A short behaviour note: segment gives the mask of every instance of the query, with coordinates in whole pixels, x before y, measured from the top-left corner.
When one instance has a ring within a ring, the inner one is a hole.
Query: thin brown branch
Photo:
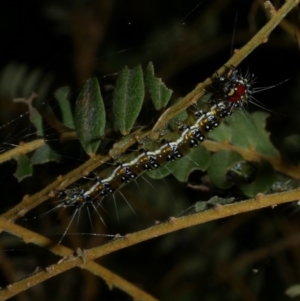
[[[45,140],[43,139],[38,139],[28,143],[22,143],[14,148],[0,155],[0,164],[10,160],[17,156],[22,155],[24,155],[33,151],[39,148],[44,145],[45,145]]]
[[[259,153],[254,150],[256,149],[247,149],[232,145],[228,143],[222,142],[224,143],[213,141],[207,140],[202,143],[208,150],[212,152],[216,152],[222,150],[228,150],[232,151],[237,152],[242,155],[242,156],[246,161],[261,162],[269,162],[273,167],[277,171],[296,179],[300,179],[300,166],[292,165],[282,160],[280,156],[276,157],[270,157]]]
[[[295,38],[299,46],[300,35],[300,31],[298,27],[294,24],[287,20],[282,20],[279,25],[280,29],[281,28],[292,37]],[[276,13],[276,9],[275,8],[270,1],[267,1],[263,3],[263,1],[261,1],[261,5],[265,7],[266,9],[266,14],[268,18],[272,18],[272,16]]]
[[[248,200],[224,206],[218,206],[214,209],[178,218],[172,217],[167,222],[159,224],[147,229],[127,235],[123,237],[110,242],[104,245],[83,251],[77,251],[77,256],[72,254],[72,251],[62,246],[50,246],[49,249],[56,254],[62,252],[67,255],[56,264],[49,266],[46,270],[40,271],[20,281],[10,285],[5,289],[0,292],[0,301],[11,297],[35,285],[53,277],[75,267],[79,267],[84,268],[88,265],[96,263],[88,262],[98,258],[139,243],[151,239],[170,233],[196,225],[246,212],[250,212],[256,210],[268,207],[274,207],[280,204],[294,201],[300,199],[300,189],[290,191],[271,195],[260,195],[253,199]],[[7,220],[0,218],[0,228],[5,231],[22,238],[25,243],[31,243],[38,244],[45,247],[50,245],[50,240],[42,236],[7,221]]]
[[[298,4],[299,0],[290,0],[285,3],[272,17],[269,21],[247,44],[237,51],[227,63],[215,72],[221,75],[230,67],[232,66],[236,67],[256,48],[267,41],[270,34],[274,29],[289,12]],[[156,124],[153,129],[153,131],[157,131],[162,128],[164,124],[165,124],[174,117],[180,112],[196,102],[205,92],[206,87],[208,87],[211,83],[211,78],[207,78],[203,83],[198,84],[194,90],[187,95],[179,102],[164,112],[161,116]]]
[[[22,239],[26,243],[32,243],[41,247],[50,250],[53,254],[61,256],[63,258],[58,262],[58,266],[62,262],[67,258],[72,258],[74,251],[64,246],[55,244],[49,239],[43,236],[8,221],[4,219],[0,218],[0,230],[8,232]],[[123,291],[134,298],[135,300],[150,301],[158,301],[156,299],[147,293],[132,284],[123,278],[113,273],[107,269],[94,262],[89,262],[80,266],[81,268],[89,271],[95,275],[99,276],[106,282],[109,287],[116,287]],[[24,289],[17,292],[13,289],[11,285],[7,285],[7,290],[11,296],[15,295],[24,290]],[[5,291],[0,291],[0,300],[5,300],[9,297],[3,292]],[[51,267],[50,269],[47,271],[51,271]],[[33,277],[37,274],[34,274]],[[28,281],[29,288],[30,286]]]

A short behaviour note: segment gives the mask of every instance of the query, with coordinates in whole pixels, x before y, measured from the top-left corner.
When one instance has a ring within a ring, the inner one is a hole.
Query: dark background
[[[97,76],[108,103],[117,72],[126,65],[133,67],[140,63],[144,68],[149,61],[153,62],[157,74],[174,92],[174,98],[182,96],[193,89],[195,85],[211,75],[229,59],[233,48],[242,47],[268,20],[258,1],[208,1],[184,0],[168,1],[144,0],[100,1],[12,1],[0,3],[0,125],[0,137],[3,152],[20,142],[33,140],[35,131],[26,117],[19,117],[28,109],[10,101],[15,97],[28,97],[31,91],[39,93],[39,102],[55,107],[53,92],[61,86],[69,85],[72,92],[70,99],[73,105],[82,84],[90,77]],[[284,293],[289,286],[299,282],[300,256],[298,244],[286,242],[299,232],[299,215],[294,207],[280,206],[274,210],[267,209],[238,216],[192,228],[134,246],[101,259],[101,264],[162,300],[290,300]],[[278,27],[271,35],[267,43],[255,50],[241,65],[241,69],[256,74],[258,87],[269,87],[290,78],[288,82],[255,96],[271,112],[267,125],[273,143],[282,151],[284,139],[289,135],[299,133],[299,40]],[[172,178],[163,181],[152,181],[159,194],[143,180],[139,181],[141,194],[133,184],[121,190],[137,213],[132,213],[124,201],[118,200],[119,219],[110,201],[106,205],[109,213],[104,217],[108,227],[104,227],[96,217],[93,233],[126,233],[149,227],[156,220],[164,220],[199,201],[216,194],[243,197],[236,191],[217,192],[213,189],[205,193],[189,189]],[[59,145],[57,132],[49,130],[49,141],[61,153],[62,162],[35,166],[33,176],[18,183],[13,174],[17,164],[13,161],[0,165],[1,213],[16,205],[25,194],[31,194],[43,188],[53,180],[83,162],[86,158],[76,141],[63,146]],[[25,300],[126,300],[132,299],[116,289],[110,292],[104,281],[76,268],[27,291],[14,299]],[[1,261],[11,263],[9,272],[2,267],[0,282],[2,287],[31,273],[37,266],[44,267],[56,261],[47,250],[25,245],[16,238],[2,233],[1,246],[4,250]],[[31,213],[28,220],[19,222],[58,242],[68,222],[68,214],[62,226],[57,214],[49,214],[35,222],[31,218],[49,211],[52,205],[44,204]],[[88,248],[104,243],[105,237],[81,235],[67,236],[63,242],[74,247]],[[87,216],[82,218],[73,232],[91,232]],[[288,19],[295,31],[299,30],[298,10],[294,10]],[[279,244],[283,244],[282,251],[270,251]],[[262,110],[251,105],[249,111]]]

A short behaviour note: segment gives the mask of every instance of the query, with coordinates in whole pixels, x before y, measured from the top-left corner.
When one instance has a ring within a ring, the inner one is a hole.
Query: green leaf
[[[223,198],[216,196],[213,197],[207,201],[200,201],[195,204],[195,212],[201,212],[216,206],[217,205],[226,205],[231,203],[235,201],[235,198]]]
[[[186,120],[190,117],[186,110],[184,110],[182,111],[169,121],[169,125],[172,130],[176,130],[178,128],[178,124],[179,124],[184,121],[188,121]]]
[[[209,134],[209,137],[217,141],[224,141],[228,140],[233,145],[248,149],[252,149],[259,153],[270,157],[274,157],[278,156],[278,152],[270,141],[269,134],[265,129],[265,120],[269,115],[264,112],[256,112],[250,115],[245,111],[240,110],[234,113],[231,117],[226,120],[226,124],[221,125],[219,129],[216,130]]]
[[[207,92],[197,100],[197,106],[200,108],[202,108],[202,106],[208,106],[209,101],[212,95],[212,93]]]
[[[147,173],[148,176],[153,179],[162,179],[171,174],[171,172],[169,168],[168,169],[168,164],[167,166],[163,166],[155,170],[149,171]]]
[[[211,157],[211,163],[208,169],[208,173],[210,178],[215,185],[219,188],[224,189],[230,188],[234,184],[229,182],[228,182],[226,178],[226,172],[230,167],[234,163],[242,160],[243,159],[241,155],[235,152],[228,151],[224,150],[216,153]]]
[[[116,83],[113,100],[113,110],[116,121],[118,128],[121,132],[124,135],[128,134],[132,128],[140,112],[144,98],[145,93],[144,90],[144,83],[142,69],[140,65],[130,70],[127,66],[122,70],[120,75]]]
[[[29,112],[30,116],[30,120],[33,125],[34,125],[37,130],[36,134],[38,137],[42,137],[44,136],[43,121],[42,117],[38,111],[34,108],[32,110],[31,108]]]
[[[74,120],[73,121],[73,116],[70,104],[68,100],[68,95],[70,91],[70,88],[67,86],[63,87],[62,87],[55,91],[54,95],[57,101],[61,111],[62,115],[62,121],[65,126],[71,129],[75,129]]]
[[[100,139],[104,133],[105,125],[106,118],[105,109],[102,98],[99,85],[97,78],[91,78],[86,82],[79,95],[76,102],[75,111],[75,126],[79,140],[86,153],[90,155],[95,153],[100,143]]]
[[[26,77],[26,81],[24,82],[23,91],[24,95],[28,95],[34,91],[35,91],[39,84],[39,81],[42,77],[43,72],[42,69],[34,69],[28,73]]]
[[[197,170],[199,170],[206,171],[210,163],[210,154],[207,149],[200,145],[192,149],[187,155],[180,159],[170,163],[168,167],[172,172],[172,173],[177,179],[178,180],[182,182],[187,182],[188,178],[192,171]]]
[[[222,205],[226,205],[231,203],[235,201],[235,198],[231,197],[232,198],[223,198],[216,196],[213,197],[207,201],[208,204],[212,206],[219,205],[217,204]]]
[[[251,184],[246,185],[242,185],[240,188],[243,193],[247,196],[249,197],[253,197],[257,195],[259,193],[265,193],[269,191],[272,187],[273,184],[276,180],[276,174],[273,168],[270,164],[265,162],[260,164],[256,178]]]
[[[15,159],[17,162],[17,168],[14,174],[14,175],[20,183],[24,178],[32,176],[33,170],[30,160],[27,156],[23,155],[19,155],[15,157]]]
[[[270,141],[269,133],[265,130],[266,120],[269,114],[260,111],[252,114],[244,114],[244,112],[239,114],[235,114],[235,118],[238,122],[239,126],[234,126],[231,140],[234,145],[247,148],[253,148],[259,153],[270,157],[274,157],[278,156],[278,152],[275,148]]]
[[[36,134],[40,137],[43,137],[44,133],[43,126],[43,122],[42,117],[38,111],[34,108],[32,104],[33,100],[37,97],[37,94],[33,93],[31,93],[31,94],[27,99],[21,98],[16,98],[12,101],[17,102],[25,103],[28,106],[29,110],[29,117],[31,122],[35,127],[37,130]]]
[[[225,124],[226,121],[227,123],[228,118],[225,122],[224,121],[220,124],[218,128],[215,129],[207,135],[208,138],[218,142],[222,142],[227,141],[229,140],[232,132],[232,127],[227,124]]]
[[[61,161],[61,157],[47,144],[44,144],[43,146],[36,150],[31,158],[31,163],[34,164],[42,164],[51,161],[59,162]]]
[[[179,181],[183,182],[187,182],[190,174],[193,170],[200,170],[204,171],[208,168],[210,160],[210,155],[206,148],[201,146],[197,146],[199,147],[194,148],[186,155],[184,157],[172,162],[170,162],[156,170],[151,171],[147,172],[148,176],[154,179],[161,179],[171,174],[173,174]]]
[[[148,66],[147,67],[147,77],[146,75],[147,82],[149,89],[150,94],[156,110],[159,110],[165,107],[168,103],[170,99],[173,92],[172,90],[168,89],[161,79],[154,76],[154,68],[152,62],[149,62]]]
[[[195,212],[201,212],[206,210],[210,208],[209,207],[206,201],[198,201],[200,202],[196,202],[194,206],[195,210]]]
[[[291,286],[285,291],[285,294],[291,298],[294,298],[300,296],[300,284],[296,284]]]

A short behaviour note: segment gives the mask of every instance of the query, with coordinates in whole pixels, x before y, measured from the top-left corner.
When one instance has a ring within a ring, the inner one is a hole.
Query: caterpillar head
[[[225,101],[228,102],[229,106],[234,107],[241,107],[248,102],[251,98],[252,90],[252,86],[251,84],[253,81],[248,73],[244,76],[240,73],[238,69],[232,69],[224,76],[220,76],[218,75],[213,78],[211,89],[212,96],[210,102],[217,103],[221,101]]]

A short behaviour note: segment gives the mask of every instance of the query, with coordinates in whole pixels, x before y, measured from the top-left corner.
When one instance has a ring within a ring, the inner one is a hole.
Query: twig
[[[43,236],[8,221],[4,219],[0,218],[0,230],[8,232],[22,239],[26,244],[32,243],[41,247],[50,250],[53,254],[61,256],[62,258],[58,263],[58,265],[65,261],[73,257],[74,251],[64,246],[55,244],[49,239]],[[120,289],[126,293],[131,296],[136,300],[147,301],[158,301],[156,299],[147,293],[140,289],[123,278],[113,273],[107,269],[101,266],[95,262],[89,262],[80,266],[81,268],[89,271],[95,275],[99,276],[106,282],[109,287],[116,287]],[[6,290],[0,291],[0,300],[5,300],[10,297],[6,294],[13,296],[26,289],[26,288],[16,292],[12,285],[8,285]],[[48,268],[49,274],[51,276],[51,268]],[[30,283],[32,282],[27,282],[28,288],[31,286]],[[80,256],[80,252],[77,252],[79,258]],[[35,274],[29,277],[35,277]],[[25,281],[26,284],[25,279],[21,281]]]
[[[31,152],[39,148],[44,145],[45,145],[45,140],[43,139],[38,139],[28,143],[23,143],[19,145],[15,146],[16,147],[0,155],[0,164],[10,160],[17,156],[26,154],[27,153]]]
[[[274,29],[289,12],[298,4],[299,0],[290,0],[285,3],[273,16],[257,34],[244,46],[240,50],[236,51],[230,60],[215,73],[222,75],[229,67],[233,66],[236,67],[256,48],[260,45],[266,42],[270,34]],[[158,131],[165,124],[174,117],[180,112],[188,107],[194,103],[205,93],[205,89],[211,84],[211,78],[207,78],[203,83],[198,84],[194,90],[187,95],[179,102],[164,112],[161,116],[156,124],[153,129],[153,131]]]
[[[282,160],[280,156],[276,157],[270,157],[259,153],[254,150],[256,149],[249,149],[243,148],[223,142],[224,143],[213,141],[207,140],[202,143],[206,149],[212,152],[216,152],[222,150],[228,150],[232,151],[237,152],[242,155],[242,156],[246,161],[261,162],[269,162],[275,170],[296,179],[300,179],[300,166],[296,166],[288,163]]]
[[[300,189],[290,191],[271,195],[258,195],[256,198],[224,206],[219,206],[213,209],[178,218],[172,217],[166,222],[141,231],[130,234],[101,246],[82,251],[76,256],[72,255],[70,250],[62,246],[50,246],[49,249],[56,254],[59,252],[65,252],[69,255],[57,263],[46,268],[46,270],[40,271],[20,281],[10,285],[5,289],[0,292],[0,301],[5,300],[35,285],[77,266],[83,268],[90,264],[96,264],[92,262],[88,262],[98,258],[139,243],[151,239],[186,228],[242,213],[269,207],[274,207],[280,204],[294,201],[300,199]],[[50,240],[38,234],[11,223],[4,219],[0,218],[0,228],[5,231],[22,238],[27,243],[41,244],[44,247],[50,244]]]

